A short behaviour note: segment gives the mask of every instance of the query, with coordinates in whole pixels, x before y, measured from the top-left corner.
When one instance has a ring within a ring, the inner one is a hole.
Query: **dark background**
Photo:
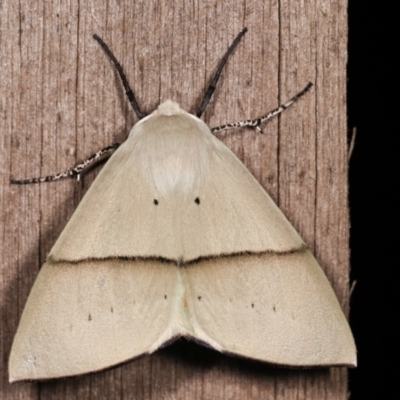
[[[348,126],[350,134],[353,127],[357,128],[355,147],[350,163],[350,182],[351,248],[352,279],[357,281],[351,301],[351,313],[350,318],[358,349],[358,368],[350,371],[351,400],[366,399],[400,399],[400,361],[395,360],[399,352],[400,330],[400,314],[397,302],[397,294],[400,286],[399,197],[395,190],[400,190],[398,169],[400,129],[398,119],[400,112],[399,66],[400,38],[397,28],[400,14],[395,8],[396,2],[349,0],[349,52],[348,75]]]

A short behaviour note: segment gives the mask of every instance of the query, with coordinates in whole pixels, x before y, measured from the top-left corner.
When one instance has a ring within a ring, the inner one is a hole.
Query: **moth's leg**
[[[118,142],[104,148],[92,155],[87,159],[82,162],[71,169],[67,171],[58,174],[35,178],[27,179],[11,179],[10,182],[12,184],[29,184],[55,181],[63,178],[70,177],[76,177],[77,181],[80,181],[80,177],[82,172],[86,169],[92,164],[102,158],[102,156],[111,152],[118,148],[120,144]]]
[[[235,128],[247,127],[247,126],[256,128],[256,130],[262,133],[261,129],[260,129],[259,125],[267,121],[273,117],[279,114],[285,110],[293,104],[305,94],[310,90],[313,85],[312,83],[308,83],[308,85],[301,91],[294,96],[289,100],[275,109],[271,111],[265,115],[255,119],[251,119],[222,125],[212,128],[210,132],[215,133],[226,129]]]

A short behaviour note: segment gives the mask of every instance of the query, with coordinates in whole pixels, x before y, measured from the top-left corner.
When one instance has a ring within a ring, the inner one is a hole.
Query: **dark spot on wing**
[[[273,307],[273,311],[276,312],[276,308],[274,304]]]
[[[90,313],[89,313],[88,317],[88,321],[91,321],[92,319],[92,317]]]
[[[252,308],[254,308],[254,303],[251,304]]]
[[[158,205],[159,203],[157,199],[154,199],[153,201],[154,205]]]
[[[196,196],[195,203],[199,205],[200,203],[200,199],[201,198],[197,197]]]
[[[111,309],[111,313],[113,313],[113,308],[112,305],[110,311]]]
[[[198,296],[198,300],[201,301],[202,296]]]
[[[165,293],[164,298],[165,299],[167,299],[167,295]]]

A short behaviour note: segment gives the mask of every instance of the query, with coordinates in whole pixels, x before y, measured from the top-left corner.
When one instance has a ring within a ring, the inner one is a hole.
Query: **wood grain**
[[[0,333],[1,366],[0,395],[2,399],[277,399],[347,399],[347,373],[345,369],[291,370],[229,357],[184,341],[112,370],[72,379],[41,383],[8,384],[7,361],[13,337],[25,302],[40,266],[99,169],[89,172],[81,187],[71,180],[39,185],[10,186],[10,177],[24,178],[64,171],[106,145],[123,140],[136,120],[110,63],[91,36],[95,32],[106,41],[122,63],[142,109],[149,113],[163,100],[171,98],[192,112],[196,110],[220,58],[236,34],[246,25],[250,30],[229,62],[212,101],[203,118],[211,126],[261,115],[292,96],[310,81],[315,83],[313,90],[295,106],[263,127],[264,136],[249,130],[223,132],[218,136],[234,151],[272,196],[314,252],[327,274],[344,309],[348,311],[349,281],[346,114],[347,0],[281,1],[142,1],[68,2],[3,0],[0,4],[0,55],[2,72],[0,82],[0,208],[1,212]]]

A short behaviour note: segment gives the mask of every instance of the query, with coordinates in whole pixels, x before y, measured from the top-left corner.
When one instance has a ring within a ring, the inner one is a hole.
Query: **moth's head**
[[[185,113],[185,112],[179,105],[179,104],[169,99],[159,105],[157,109],[151,114],[154,116],[160,116],[164,115],[165,116],[169,116],[176,115],[181,113]]]
[[[194,115],[182,109],[178,103],[169,99],[163,102],[150,114],[138,121],[134,128],[145,125],[152,131],[165,131],[169,127],[172,132],[180,131],[185,132],[194,129],[194,130],[199,129],[199,124],[204,126],[202,130],[210,131],[204,122]]]

